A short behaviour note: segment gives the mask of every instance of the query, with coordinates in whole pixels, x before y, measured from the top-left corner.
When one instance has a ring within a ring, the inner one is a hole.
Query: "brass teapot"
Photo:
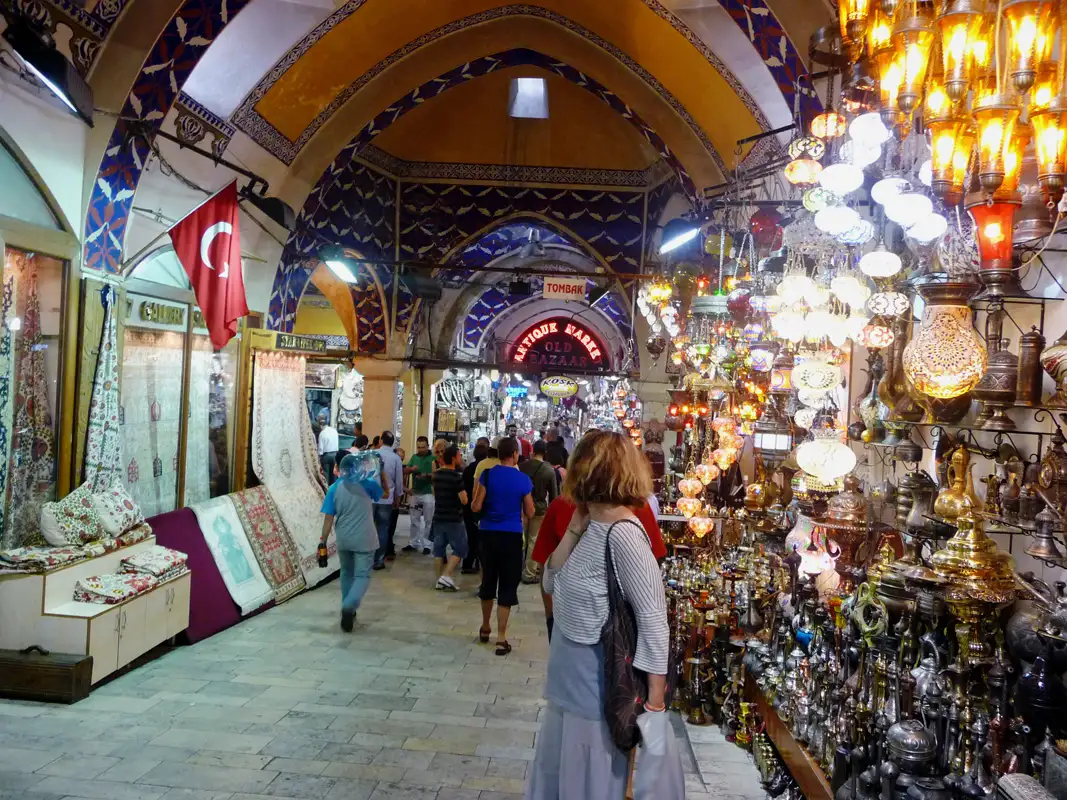
[[[947,486],[937,495],[933,509],[935,515],[949,521],[953,521],[964,514],[982,509],[982,503],[974,489],[971,460],[966,445],[960,444],[953,454],[947,470]]]

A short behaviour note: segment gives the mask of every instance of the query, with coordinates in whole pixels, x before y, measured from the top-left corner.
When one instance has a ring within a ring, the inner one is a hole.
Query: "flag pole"
[[[139,249],[134,255],[125,259],[120,263],[118,272],[121,276],[129,265],[136,262],[155,247],[157,243],[170,233],[174,228],[204,205],[212,200],[231,185],[238,183],[235,177],[231,182],[222,187],[191,209],[182,217],[171,224],[164,230],[151,239],[148,244]]]

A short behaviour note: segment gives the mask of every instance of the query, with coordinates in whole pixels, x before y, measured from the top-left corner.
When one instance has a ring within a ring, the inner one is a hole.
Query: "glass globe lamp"
[[[804,389],[822,392],[831,390],[841,382],[841,372],[840,368],[821,358],[810,358],[793,368],[792,376],[793,384],[799,389]]]
[[[861,168],[861,169],[878,161],[882,155],[881,147],[873,148],[864,147],[851,140],[843,144],[839,152],[839,157],[841,161],[852,165]]]
[[[932,213],[932,200],[924,195],[912,192],[898,195],[890,200],[884,207],[886,216],[892,221],[904,228],[908,228],[916,223],[923,217]]]
[[[884,243],[880,243],[874,250],[865,254],[860,260],[858,266],[862,273],[873,278],[887,278],[898,274],[902,268],[902,262],[899,256],[886,248]]]
[[[911,188],[910,182],[904,178],[896,177],[886,177],[878,181],[873,185],[870,193],[873,200],[881,205],[885,205],[890,200],[898,195],[907,191]]]
[[[870,292],[865,282],[850,273],[834,277],[830,284],[830,292],[841,301],[855,308],[862,308],[870,296]]]
[[[831,483],[851,472],[857,464],[857,458],[852,449],[843,443],[837,430],[832,428],[812,430],[812,440],[799,445],[796,452],[797,463],[803,471],[826,483]]]
[[[682,497],[677,500],[676,507],[687,519],[691,518],[702,511],[703,507],[702,501],[696,498]]]
[[[822,171],[823,167],[821,163],[812,159],[802,158],[794,160],[787,164],[784,170],[784,175],[789,182],[795,185],[805,185],[812,184],[817,182]]]
[[[837,138],[845,134],[847,123],[845,116],[836,112],[830,111],[818,115],[812,120],[811,129],[812,134],[818,138],[823,139],[828,139]]]
[[[906,236],[923,245],[931,244],[942,237],[947,232],[948,226],[947,220],[942,214],[932,213],[921,218],[914,224],[906,229]]]
[[[826,150],[826,145],[824,141],[814,136],[805,136],[794,140],[788,145],[787,152],[790,158],[795,160],[805,158],[811,159],[816,161],[822,158]]]
[[[928,283],[918,289],[925,303],[921,321],[913,338],[904,349],[903,364],[905,374],[918,391],[932,398],[946,400],[965,394],[979,382],[986,369],[988,358],[984,342],[971,325],[971,311],[966,301],[976,291],[973,283]]]
[[[827,207],[839,204],[840,198],[836,195],[820,186],[815,186],[806,190],[802,197],[804,208],[813,213],[815,213]]]
[[[689,518],[688,525],[698,539],[702,539],[711,531],[714,526],[714,520],[708,517],[701,517]]]
[[[877,112],[870,112],[856,117],[849,125],[849,136],[866,148],[873,148],[878,147],[893,135],[885,125]]]
[[[872,239],[874,235],[874,226],[868,220],[862,219],[855,226],[842,233],[838,234],[835,238],[843,244],[855,246],[864,244]]]
[[[890,346],[896,338],[894,333],[890,327],[880,322],[872,322],[865,327],[858,338],[857,343],[868,349],[880,349]]]
[[[888,292],[877,292],[870,297],[867,304],[867,308],[873,315],[888,317],[893,317],[905,314],[912,308],[907,296],[900,292]]]
[[[860,188],[863,183],[863,169],[855,165],[841,163],[832,165],[823,169],[819,176],[819,184],[825,189],[839,196],[843,197]]]

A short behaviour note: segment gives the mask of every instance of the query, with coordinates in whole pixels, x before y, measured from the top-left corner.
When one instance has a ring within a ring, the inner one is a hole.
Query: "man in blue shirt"
[[[341,607],[341,628],[346,632],[352,631],[360,603],[369,585],[375,551],[378,546],[378,537],[373,518],[374,501],[382,497],[383,491],[378,460],[370,453],[358,455],[348,453],[332,471],[339,479],[330,485],[321,510],[325,517],[322,530],[321,542],[324,546],[332,529],[335,533],[340,567]]]
[[[377,451],[382,461],[382,469],[387,480],[388,492],[374,504],[374,522],[377,530],[379,546],[375,554],[373,570],[385,569],[385,559],[389,538],[390,523],[394,509],[398,508],[403,494],[404,478],[402,461],[394,451],[395,438],[392,432],[387,431],[381,435],[381,446]]]

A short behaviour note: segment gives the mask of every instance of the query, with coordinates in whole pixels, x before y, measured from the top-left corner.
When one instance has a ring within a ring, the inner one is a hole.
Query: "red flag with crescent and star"
[[[177,256],[189,278],[198,304],[207,325],[211,341],[216,349],[221,349],[236,335],[238,320],[248,314],[242,268],[237,187],[234,181],[194,210],[171,229],[169,233]]]

